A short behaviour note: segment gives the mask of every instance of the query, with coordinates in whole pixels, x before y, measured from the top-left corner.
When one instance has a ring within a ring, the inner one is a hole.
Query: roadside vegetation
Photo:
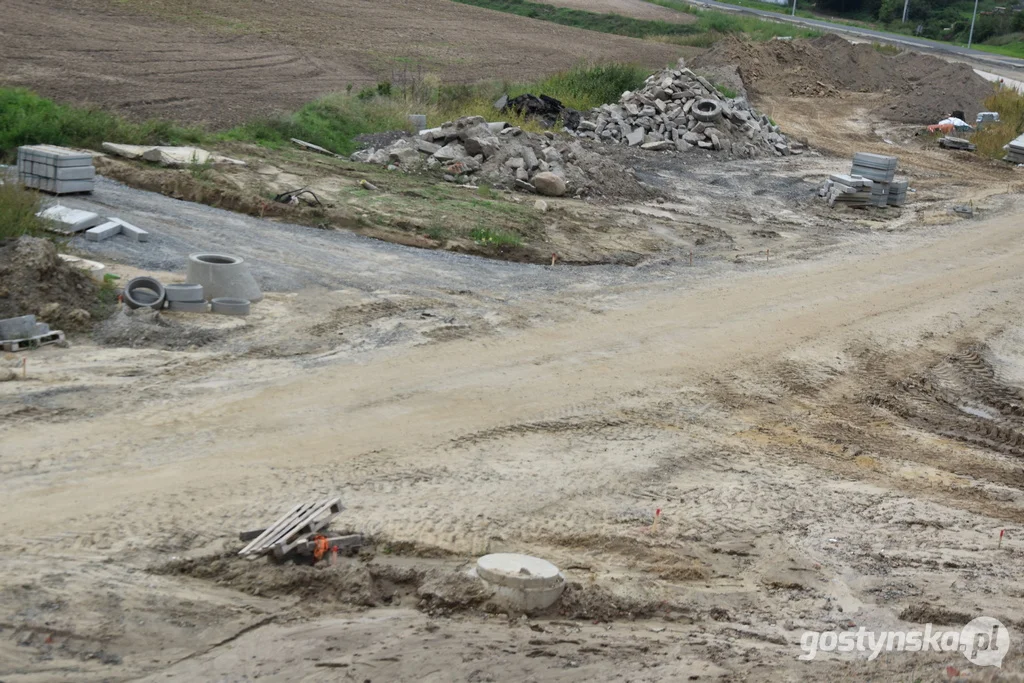
[[[528,92],[553,96],[572,108],[584,110],[617,100],[623,91],[639,88],[650,72],[634,65],[613,64],[581,65],[534,83],[506,83],[490,82],[472,85],[447,85],[428,75],[400,84],[383,82],[372,88],[329,95],[308,104],[290,115],[252,121],[223,132],[184,127],[165,121],[132,122],[103,111],[58,104],[23,89],[0,89],[0,159],[12,160],[19,145],[44,143],[98,149],[104,141],[132,144],[210,144],[220,141],[250,142],[270,147],[286,146],[295,137],[346,155],[357,150],[357,135],[406,129],[409,114],[427,114],[429,126],[464,116],[480,115],[492,120],[497,116],[493,103],[504,93],[511,97]],[[540,130],[539,123],[506,113],[500,117],[529,130]],[[191,169],[197,177],[205,173],[203,168]]]
[[[20,183],[12,182],[4,182],[0,187],[0,242],[25,236],[37,236],[42,235],[45,227],[44,221],[36,215],[40,210],[40,197],[38,193],[25,189]]]
[[[984,102],[987,111],[994,111],[1000,113],[1000,122],[986,125],[972,136],[972,140],[977,146],[978,153],[995,158],[1002,158],[1005,154],[1003,147],[1016,137],[1024,133],[1024,95],[1011,88],[1001,87]]]

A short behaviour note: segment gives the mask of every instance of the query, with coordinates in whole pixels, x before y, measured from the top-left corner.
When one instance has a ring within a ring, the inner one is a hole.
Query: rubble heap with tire
[[[580,138],[640,147],[647,150],[685,152],[691,150],[723,151],[735,157],[750,158],[768,155],[782,156],[801,153],[802,146],[789,141],[768,117],[755,111],[744,98],[727,98],[709,81],[680,64],[676,69],[665,70],[648,78],[643,88],[635,92],[625,92],[618,103],[605,105],[590,111],[573,132]]]

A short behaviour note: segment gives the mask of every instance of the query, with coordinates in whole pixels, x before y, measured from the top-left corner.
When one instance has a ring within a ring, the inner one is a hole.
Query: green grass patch
[[[0,241],[8,239],[15,239],[25,235],[34,236],[42,236],[46,226],[45,221],[36,215],[41,209],[40,196],[36,193],[26,189],[20,183],[12,182],[4,182],[0,187]]]
[[[1024,41],[1018,41],[999,45],[974,43],[971,48],[994,54],[1024,59]]]
[[[114,141],[129,144],[188,144],[200,142],[204,136],[199,129],[180,126],[164,121],[130,122],[115,115],[97,109],[66,106],[41,97],[27,90],[16,88],[0,88],[0,158],[9,159],[16,148],[22,145],[46,143],[98,149],[103,141]]]
[[[684,0],[646,0],[654,4],[681,12],[693,14],[698,18],[697,23],[688,25],[697,29],[692,35],[675,39],[671,36],[661,36],[659,40],[696,47],[708,47],[716,41],[727,35],[744,35],[751,40],[758,41],[770,40],[776,37],[785,36],[796,38],[807,38],[822,35],[817,31],[797,26],[753,17],[713,10],[698,10]],[[781,8],[769,4],[768,7]]]
[[[485,228],[478,227],[470,230],[470,238],[478,244],[486,246],[520,246],[523,240],[517,235],[508,231],[492,230]]]

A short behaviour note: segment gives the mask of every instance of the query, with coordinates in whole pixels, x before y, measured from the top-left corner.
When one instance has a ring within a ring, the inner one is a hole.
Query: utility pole
[[[797,5],[796,0],[793,0],[792,11],[792,16],[795,16],[796,9]]]
[[[902,18],[902,23],[906,23],[908,15],[909,0],[905,0],[904,8]]]
[[[978,7],[978,0],[975,0],[974,11],[972,19],[967,48],[970,49],[972,44],[974,27],[975,27],[975,21],[977,13]]]

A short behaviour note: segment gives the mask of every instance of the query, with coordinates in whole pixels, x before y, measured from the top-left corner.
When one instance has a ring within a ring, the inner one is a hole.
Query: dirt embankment
[[[992,85],[966,64],[946,62],[933,56],[912,52],[886,54],[867,44],[853,44],[837,36],[828,35],[816,39],[754,43],[738,39],[722,41],[694,61],[695,68],[737,65],[745,85],[755,99],[759,96],[800,96],[835,97],[846,91],[886,94],[885,101],[874,110],[875,116],[894,122],[921,124],[934,123],[955,110],[963,110],[970,120],[982,109],[984,99],[992,93]]]
[[[84,329],[92,323],[99,303],[97,283],[82,271],[76,269],[58,257],[56,247],[48,240],[30,237],[24,237],[5,243],[0,242],[0,319],[32,314],[55,329],[74,330]]]

